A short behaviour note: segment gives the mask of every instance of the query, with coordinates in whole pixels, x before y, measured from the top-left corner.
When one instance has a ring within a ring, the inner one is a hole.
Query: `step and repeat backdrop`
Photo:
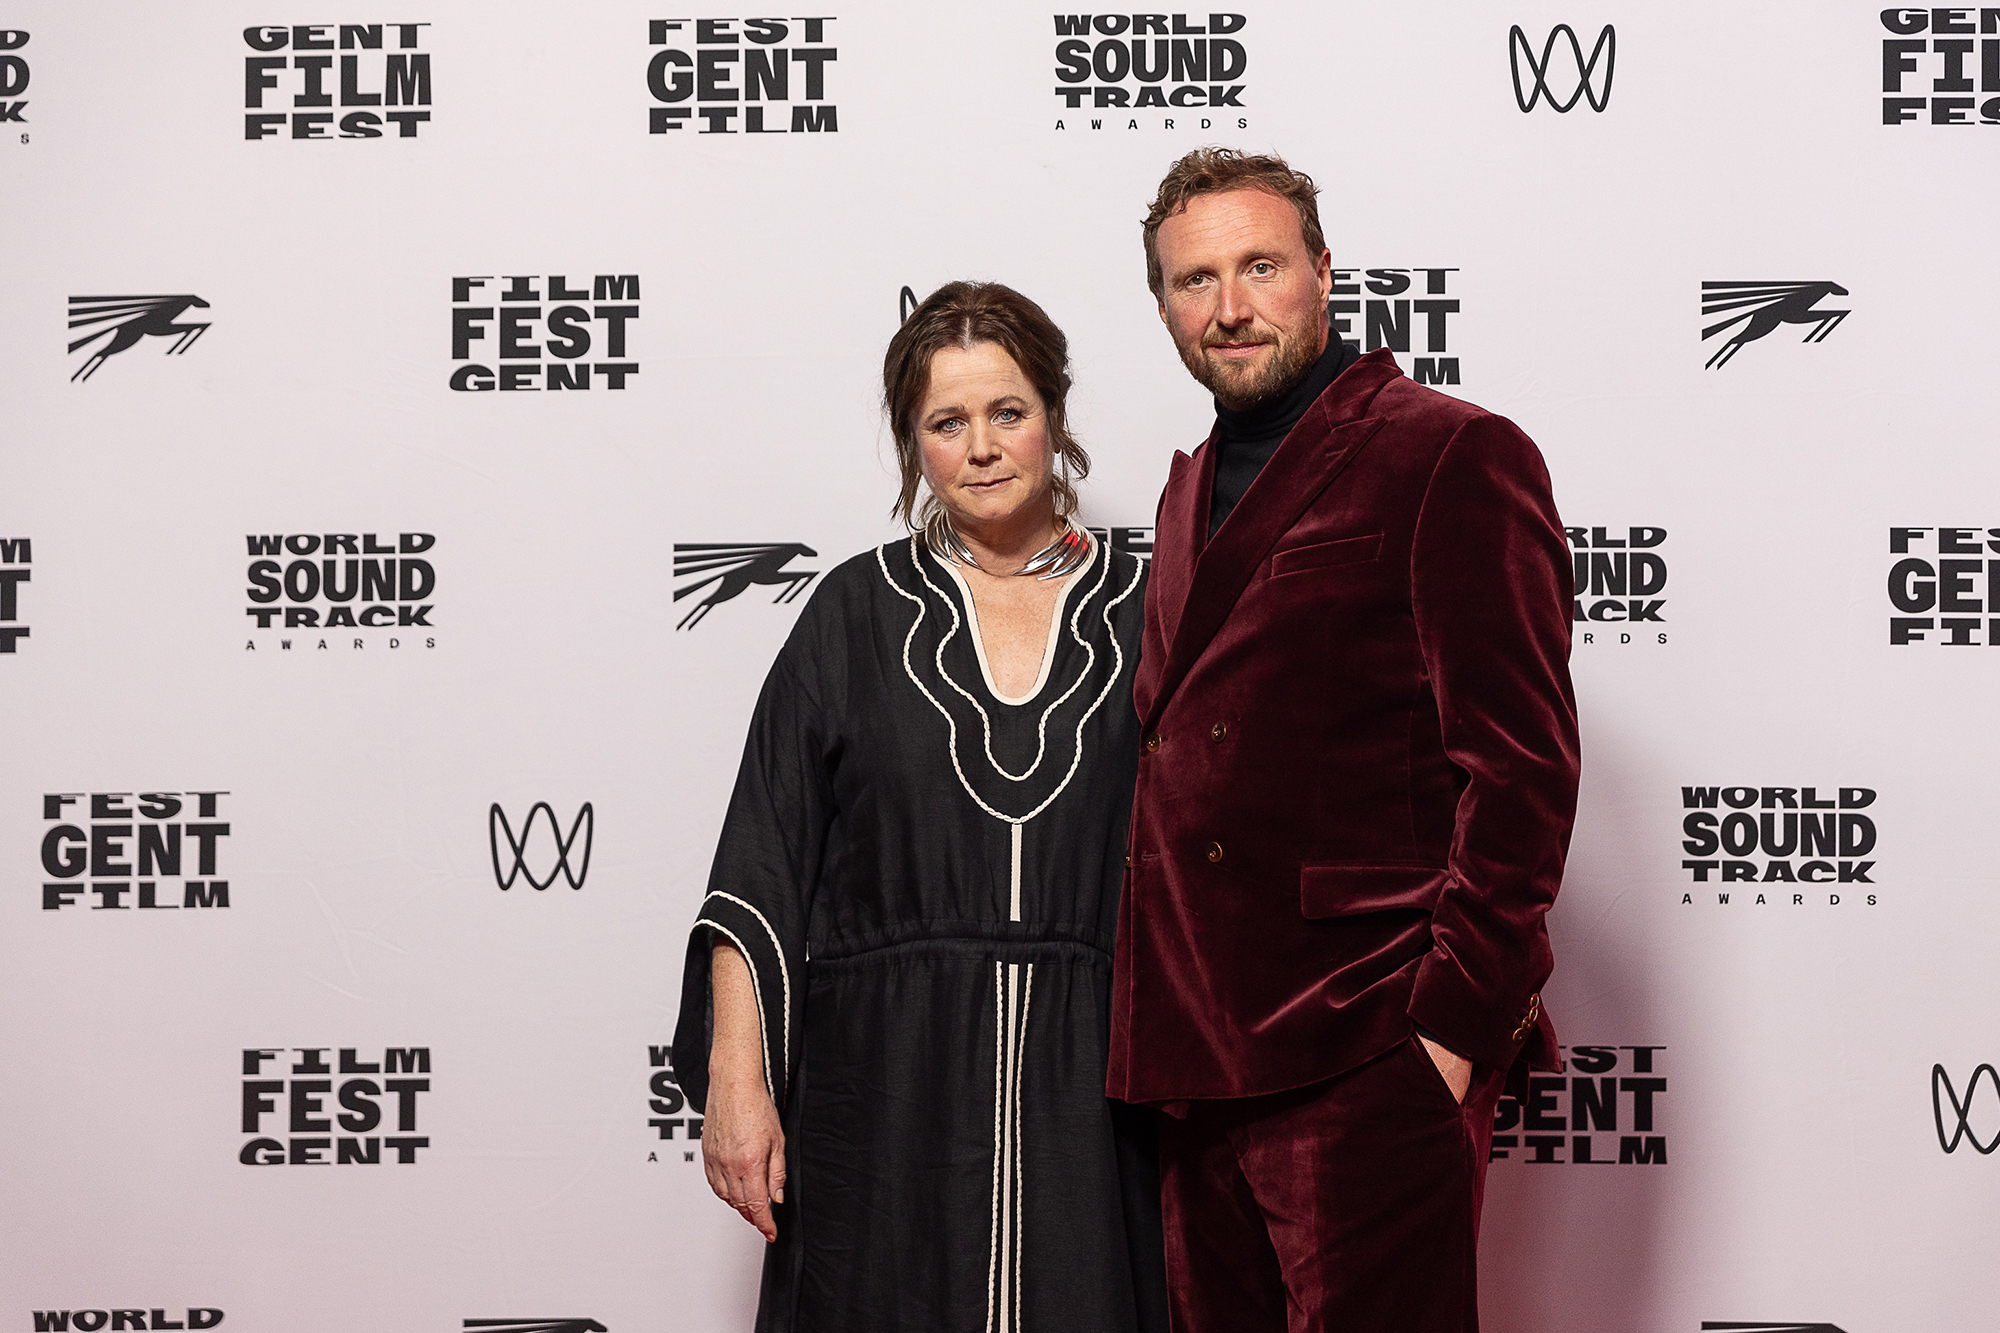
[[[1979,1328],[2000,1293],[1986,1250],[2000,1223],[2000,885],[1992,756],[2000,729],[2000,328],[2000,8],[1882,8],[1855,0],[1447,0],[1420,6],[1230,0],[1229,11],[1103,12],[865,1],[812,11],[463,0],[127,4],[0,2],[0,462],[0,866],[0,1329],[620,1333],[747,1328],[762,1242],[707,1191],[700,1134],[667,1055],[684,945],[760,678],[824,570],[895,533],[879,357],[906,308],[948,278],[997,278],[1037,298],[1073,338],[1089,524],[1143,555],[1170,455],[1205,436],[1209,401],[1181,370],[1146,290],[1138,221],[1168,163],[1199,143],[1278,151],[1321,182],[1339,335],[1522,425],[1548,456],[1573,549],[1586,774],[1548,996],[1570,1063],[1499,1109],[1482,1245],[1486,1323],[1503,1332]]]

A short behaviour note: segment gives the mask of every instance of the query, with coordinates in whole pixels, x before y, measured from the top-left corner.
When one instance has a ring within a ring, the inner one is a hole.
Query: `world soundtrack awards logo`
[[[1450,319],[1461,312],[1461,301],[1449,295],[1450,276],[1460,271],[1456,268],[1403,268],[1333,269],[1327,311],[1331,335],[1366,353],[1386,347],[1394,353],[1410,354],[1415,332],[1421,328],[1425,355],[1413,358],[1410,377],[1420,385],[1460,384],[1460,366],[1458,357],[1437,355],[1449,351]],[[1417,290],[1417,275],[1421,275],[1422,289]],[[1362,325],[1358,333],[1354,325],[1358,317]]]
[[[1608,107],[1615,69],[1616,51],[1615,29],[1609,23],[1603,27],[1586,59],[1580,38],[1569,24],[1559,24],[1550,31],[1537,54],[1526,32],[1516,24],[1509,32],[1509,57],[1516,103],[1521,113],[1530,113],[1543,103],[1556,112],[1566,114],[1582,100],[1586,100],[1592,111],[1601,113]],[[1560,95],[1550,81],[1553,74],[1556,85],[1568,87],[1567,96]]]
[[[1878,845],[1878,828],[1872,816],[1862,813],[1877,800],[1877,790],[1864,787],[1683,787],[1683,851],[1691,858],[1680,862],[1695,883],[1750,884],[1758,888],[1717,892],[1718,906],[1747,902],[1752,906],[1767,906],[1772,898],[1802,907],[1805,891],[1762,889],[1763,885],[1875,885],[1871,874],[1877,862],[1866,858]],[[1836,890],[1826,894],[1830,907],[1857,898],[1868,906],[1878,905],[1878,894]],[[1683,906],[1694,902],[1692,893],[1683,895]]]
[[[591,390],[594,374],[607,390],[623,390],[641,366],[627,359],[628,326],[639,319],[640,280],[637,274],[597,274],[572,289],[565,274],[547,276],[479,275],[452,278],[451,357],[456,366],[447,382],[454,392]],[[472,363],[473,343],[487,343],[494,355],[481,357],[495,365]],[[610,359],[586,361],[595,354]]]
[[[1889,554],[1900,557],[1891,565],[1887,580],[1888,599],[1895,612],[1888,620],[1890,646],[1905,646],[1924,642],[1947,646],[2000,646],[2000,527],[1890,527]]]
[[[1668,1080],[1660,1066],[1665,1045],[1578,1045],[1566,1047],[1569,1077],[1537,1074],[1530,1077],[1526,1103],[1503,1096],[1496,1105],[1490,1159],[1537,1164],[1606,1165],[1668,1165],[1668,1147],[1666,1134],[1654,1132],[1662,1098],[1668,1093]]]
[[[1764,338],[1785,324],[1810,325],[1802,341],[1809,344],[1823,342],[1852,311],[1816,309],[1821,300],[1850,295],[1847,289],[1832,281],[1788,282],[1703,281],[1702,286],[1702,312],[1704,319],[1721,313],[1727,317],[1702,328],[1702,341],[1727,333],[1704,367],[1713,370],[1723,367],[1747,344]]]
[[[138,1308],[99,1308],[68,1310],[33,1311],[33,1327],[37,1333],[68,1333],[72,1329],[82,1333],[97,1333],[108,1328],[114,1333],[124,1330],[210,1330],[222,1325],[225,1318],[223,1309],[207,1307],[188,1307],[182,1320],[170,1318],[166,1307],[154,1307],[149,1310]]]
[[[245,58],[245,139],[276,138],[288,125],[291,140],[370,140],[383,138],[392,124],[399,139],[417,138],[422,125],[432,119],[432,55],[419,50],[427,23],[376,23],[251,26],[242,32],[246,45],[257,53],[289,51],[293,54],[258,54]]]
[[[0,70],[0,122],[26,123],[25,109],[28,104],[26,100],[11,100],[27,90],[32,75],[26,57],[10,53],[18,51],[28,44],[31,35],[26,30],[0,30],[0,54]],[[19,142],[29,143],[29,133],[20,131]]]
[[[1940,1147],[1947,1156],[1954,1153],[1963,1140],[1983,1156],[2000,1149],[2000,1114],[1988,1120],[1995,1125],[1991,1139],[1982,1140],[1971,1124],[1974,1102],[1982,1086],[1991,1087],[1993,1096],[1988,1100],[2000,1105],[2000,1074],[1991,1063],[1982,1063],[1975,1068],[1967,1081],[1962,1100],[1945,1066],[1935,1063],[1931,1076],[1931,1092],[1936,1130]],[[1949,1126],[1946,1109],[1950,1107]]]
[[[838,61],[838,48],[830,43],[831,16],[677,19],[654,19],[648,23],[648,45],[663,48],[652,53],[646,69],[647,90],[658,105],[649,108],[648,133],[663,134],[685,130],[698,114],[703,122],[699,134],[813,134],[838,132],[838,107],[828,99],[829,67]]]
[[[1978,96],[2000,93],[2000,8],[1941,7],[1933,8],[1900,7],[1880,10],[1880,24],[1892,35],[1882,41],[1882,123],[1889,126],[1922,121],[1932,125],[2000,125],[2000,96]],[[1973,75],[1976,44],[1977,84]]]
[[[1239,35],[1247,28],[1248,17],[1235,13],[1167,14],[1054,14],[1056,95],[1065,111],[1158,109],[1160,129],[1208,130],[1233,120],[1235,130],[1249,127],[1245,115],[1228,115],[1225,109],[1244,107],[1248,50]],[[1107,118],[1075,116],[1078,125],[1101,130]],[[1126,116],[1124,129],[1141,129],[1139,118]],[[1067,130],[1069,118],[1058,117],[1054,129]]]
[[[381,1164],[385,1148],[395,1164],[415,1164],[418,1151],[430,1146],[429,1136],[419,1135],[419,1097],[431,1090],[430,1074],[430,1048],[385,1048],[380,1061],[361,1061],[357,1048],[339,1048],[336,1064],[327,1058],[334,1048],[255,1048],[242,1050],[241,1132],[256,1136],[242,1144],[238,1160],[247,1166]],[[289,1065],[289,1078],[264,1078],[264,1065],[283,1060],[289,1050],[302,1057]],[[283,1140],[265,1135],[264,1119],[272,1115],[290,1136]],[[395,1118],[395,1135],[374,1134],[391,1109]],[[336,1137],[329,1133],[336,1125],[346,1133]]]
[[[17,641],[31,636],[31,627],[20,623],[20,586],[31,581],[32,543],[28,537],[0,538],[0,654],[15,654]]]
[[[737,597],[756,584],[778,588],[772,604],[787,604],[797,599],[820,572],[784,568],[794,559],[818,557],[816,550],[802,543],[738,544],[710,543],[676,543],[673,548],[674,578],[679,584],[672,593],[675,603],[706,590],[706,594],[677,622],[676,629],[690,629],[698,625],[714,607]]]
[[[426,555],[437,545],[434,534],[405,532],[389,542],[372,533],[253,534],[245,537],[249,562],[246,615],[256,620],[256,630],[432,629],[433,595],[438,580],[433,560]],[[361,650],[369,638],[336,636],[330,642]],[[391,651],[404,646],[402,635],[381,635]],[[294,641],[287,637],[276,640],[276,650],[291,651]],[[435,648],[436,638],[428,635],[420,640],[425,649]],[[316,650],[328,650],[330,639],[319,636]],[[246,640],[246,650],[257,651],[258,639]]]
[[[523,876],[536,891],[546,891],[560,875],[574,891],[582,889],[587,874],[594,837],[594,811],[590,802],[583,803],[565,838],[553,808],[546,802],[536,802],[531,808],[517,838],[503,807],[496,802],[489,808],[489,845],[496,883],[503,892],[509,890]],[[546,875],[540,876],[529,865],[528,847],[544,819],[554,851],[552,864],[548,864]],[[580,842],[581,852],[572,860],[572,852]],[[502,847],[508,852],[503,859]]]
[[[66,350],[72,355],[86,348],[91,348],[72,376],[72,382],[87,382],[109,358],[131,349],[147,337],[168,337],[174,340],[165,350],[166,355],[184,354],[211,324],[204,321],[178,322],[190,308],[208,309],[210,303],[193,294],[172,295],[104,296],[72,296],[68,303],[68,326],[71,332],[84,327],[94,330],[69,342]]]
[[[1666,644],[1666,631],[1649,628],[1665,621],[1666,598],[1654,595],[1663,592],[1669,579],[1665,554],[1660,549],[1668,535],[1664,527],[1630,526],[1614,536],[1610,527],[1565,527],[1564,531],[1572,553],[1574,589],[1573,620],[1579,627],[1573,638],[1578,645],[1643,642]],[[1611,630],[1603,627],[1616,625],[1642,627]]]
[[[692,1143],[701,1139],[704,1119],[689,1103],[672,1066],[670,1046],[650,1045],[648,1049],[651,1072],[649,1077],[647,1109],[650,1114],[647,1123],[661,1141],[673,1141],[678,1133],[683,1141]],[[683,1148],[683,1162],[696,1160],[696,1150]],[[648,1151],[647,1162],[660,1161],[658,1149]]]
[[[47,879],[41,884],[42,909],[49,912],[83,904],[86,891],[97,898],[93,911],[230,908],[230,881],[217,878],[220,842],[231,835],[231,823],[219,820],[219,804],[226,791],[126,792],[101,793],[58,792],[42,795],[41,812],[47,826],[40,842],[40,862]],[[184,877],[188,870],[201,878]]]

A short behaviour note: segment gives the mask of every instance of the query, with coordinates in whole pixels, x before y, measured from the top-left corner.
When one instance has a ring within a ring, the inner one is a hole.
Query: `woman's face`
[[[1034,515],[1037,507],[1052,511],[1052,458],[1043,401],[1010,355],[996,344],[983,342],[968,348],[948,347],[937,352],[930,363],[928,386],[915,415],[924,477],[957,526],[979,529]]]

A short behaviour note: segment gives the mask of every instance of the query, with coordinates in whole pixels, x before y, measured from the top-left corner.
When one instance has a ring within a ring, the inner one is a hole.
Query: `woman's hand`
[[[785,1179],[785,1142],[780,1119],[760,1076],[757,1081],[716,1082],[711,1085],[702,1135],[704,1170],[714,1192],[750,1222],[770,1242],[778,1238],[771,1201],[782,1202]]]
[[[712,947],[711,974],[714,1026],[710,1057],[710,1085],[702,1137],[705,1174],[714,1192],[755,1226],[768,1242],[778,1238],[771,1201],[782,1202],[785,1179],[785,1141],[779,1116],[764,1080],[764,1048],[754,983],[746,960],[731,944],[719,938]]]

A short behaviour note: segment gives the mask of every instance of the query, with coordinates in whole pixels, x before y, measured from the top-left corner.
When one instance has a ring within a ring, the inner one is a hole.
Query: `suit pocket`
[[[1348,864],[1301,867],[1301,911],[1307,919],[1328,919],[1394,910],[1432,911],[1450,876],[1447,868],[1404,863],[1400,864]]]
[[[1279,550],[1272,556],[1272,573],[1274,577],[1351,564],[1373,561],[1379,558],[1384,534],[1377,533]]]

